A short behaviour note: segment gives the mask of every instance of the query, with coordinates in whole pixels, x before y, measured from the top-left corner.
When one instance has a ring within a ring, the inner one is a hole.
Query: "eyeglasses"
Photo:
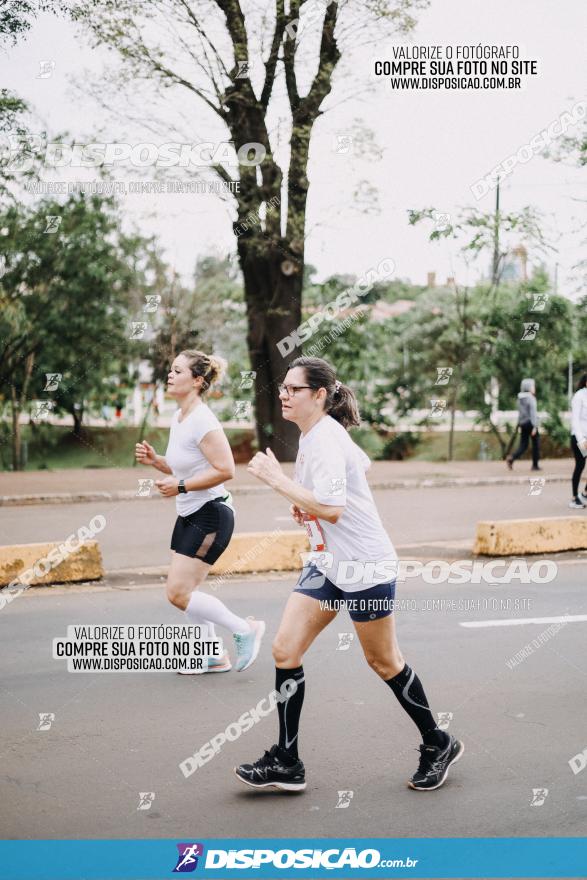
[[[307,388],[311,388],[311,386],[305,385],[286,385],[282,383],[277,385],[278,393],[281,394],[286,393],[289,398],[293,397],[299,390]]]

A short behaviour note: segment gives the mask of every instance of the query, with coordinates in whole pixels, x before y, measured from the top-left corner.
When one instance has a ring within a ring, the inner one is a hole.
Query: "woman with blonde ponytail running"
[[[237,655],[236,670],[241,671],[249,667],[257,657],[265,628],[263,621],[240,617],[232,612],[216,597],[203,593],[198,589],[206,578],[211,566],[221,555],[229,544],[234,528],[234,511],[231,505],[231,495],[224,489],[223,481],[234,478],[235,468],[231,449],[220,423],[203,399],[210,386],[221,377],[227,364],[222,359],[194,350],[184,350],[174,360],[168,376],[168,393],[178,401],[178,408],[174,414],[165,456],[158,455],[148,442],[136,443],[136,458],[139,463],[152,466],[167,476],[156,481],[159,492],[166,498],[176,497],[177,518],[171,540],[172,557],[167,580],[167,597],[171,603],[184,612],[190,624],[208,627],[208,638],[215,638],[215,625],[223,626],[233,634]],[[210,658],[207,672],[226,672],[233,668],[226,652],[222,658]]]

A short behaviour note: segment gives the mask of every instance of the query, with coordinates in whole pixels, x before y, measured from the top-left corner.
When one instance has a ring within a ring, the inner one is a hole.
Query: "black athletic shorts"
[[[395,579],[389,582],[372,586],[361,591],[345,592],[334,584],[321,572],[314,566],[306,566],[303,570],[294,591],[318,600],[324,610],[347,610],[352,620],[358,622],[366,622],[388,616],[393,612],[396,583]]]
[[[180,554],[193,558],[199,558],[209,564],[215,563],[227,547],[231,539],[234,528],[234,513],[231,507],[224,503],[219,499],[212,499],[195,512],[186,516],[178,516],[174,528],[171,539],[171,549]]]

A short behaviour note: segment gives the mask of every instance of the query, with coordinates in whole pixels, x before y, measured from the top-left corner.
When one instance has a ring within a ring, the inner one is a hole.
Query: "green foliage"
[[[0,15],[0,43],[9,44],[15,44],[18,38],[29,30],[37,12],[47,8],[49,4],[40,0],[4,0]]]
[[[127,305],[137,279],[143,244],[139,238],[129,239],[119,232],[120,220],[112,200],[95,196],[90,198],[75,196],[63,204],[47,199],[30,208],[12,206],[0,214],[0,227],[7,231],[3,239],[7,270],[0,282],[0,294],[6,307],[3,311],[2,342],[0,346],[0,379],[14,388],[19,396],[26,390],[26,398],[49,399],[54,402],[54,412],[66,411],[78,418],[86,401],[108,402],[112,392],[112,375],[124,370],[129,353]],[[45,390],[47,373],[61,374],[58,388],[49,392]],[[29,385],[25,387],[27,358],[34,362]]]
[[[364,427],[355,427],[350,430],[350,434],[355,443],[363,449],[370,459],[375,460],[380,459],[385,448],[385,441],[371,426]]]

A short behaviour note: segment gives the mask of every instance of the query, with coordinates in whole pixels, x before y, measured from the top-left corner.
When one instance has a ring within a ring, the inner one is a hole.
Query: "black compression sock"
[[[279,723],[279,740],[278,745],[281,751],[293,761],[298,761],[298,737],[299,723],[304,696],[305,684],[303,666],[292,669],[286,669],[276,668],[276,680],[275,689],[282,694],[282,698],[277,704]],[[288,688],[281,691],[282,686],[293,679],[298,688],[287,697]]]
[[[437,724],[431,712],[421,681],[412,669],[406,664],[400,673],[386,682],[396,696],[402,707],[412,719],[419,729],[425,744],[442,747],[446,746],[449,740],[449,734],[437,728]]]

